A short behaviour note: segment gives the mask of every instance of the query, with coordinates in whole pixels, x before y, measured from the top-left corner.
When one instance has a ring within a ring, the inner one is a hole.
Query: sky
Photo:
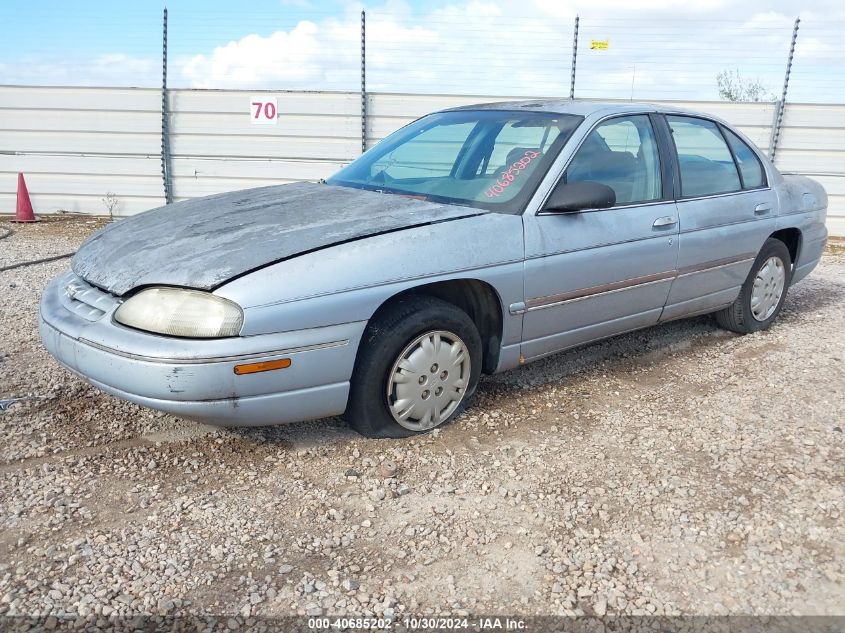
[[[635,99],[718,99],[717,75],[724,71],[737,72],[744,80],[759,83],[768,98],[780,97],[794,20],[801,17],[789,94],[792,102],[845,101],[845,3],[828,0],[785,1],[671,0],[527,0],[505,2],[486,0],[387,0],[366,4],[334,0],[250,0],[246,3],[216,0],[170,0],[168,7],[168,84],[175,88],[358,90],[360,86],[360,11],[367,9],[367,88],[371,91],[516,96],[569,96],[574,19],[580,16],[575,96]],[[0,84],[126,86],[159,86],[161,81],[161,25],[163,4],[149,1],[37,0],[0,0]]]

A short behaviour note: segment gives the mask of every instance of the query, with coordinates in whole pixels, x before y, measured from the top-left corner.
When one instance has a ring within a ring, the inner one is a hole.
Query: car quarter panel
[[[523,258],[524,254],[521,216],[491,213],[388,233],[327,248],[272,265],[230,282],[216,290],[215,294],[232,300],[244,307],[244,325],[241,334],[250,335],[327,326],[349,321],[367,321],[383,303],[396,294],[429,283],[459,279],[473,279],[488,283],[495,290],[503,312],[502,352],[499,370],[518,364],[522,320],[520,316],[508,314],[507,306],[522,299]]]
[[[779,203],[776,225],[778,230],[792,228],[796,228],[801,231],[798,258],[793,271],[792,283],[796,283],[808,275],[820,261],[828,236],[826,221],[828,198],[825,190],[818,182],[806,177],[794,175],[784,175],[775,190]]]

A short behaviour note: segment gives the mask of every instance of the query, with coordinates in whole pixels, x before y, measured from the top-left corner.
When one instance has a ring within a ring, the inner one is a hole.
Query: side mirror
[[[616,195],[614,190],[608,186],[594,181],[578,181],[569,183],[559,183],[550,196],[543,210],[547,212],[568,213],[576,212],[587,209],[600,209],[612,207],[616,202]]]

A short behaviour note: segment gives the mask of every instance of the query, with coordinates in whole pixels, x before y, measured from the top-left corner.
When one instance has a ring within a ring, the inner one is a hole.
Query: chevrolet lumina
[[[719,325],[742,334],[767,329],[777,317],[790,285],[804,278],[819,262],[826,240],[827,194],[818,183],[801,176],[782,175],[740,131],[711,116],[661,106],[545,100],[462,107],[430,114],[397,131],[324,182],[272,186],[179,202],[117,222],[89,237],[74,257],[69,270],[49,284],[42,297],[40,327],[44,345],[61,363],[101,390],[147,407],[222,425],[265,425],[344,414],[356,430],[370,437],[399,437],[427,431],[453,419],[470,401],[481,374],[501,372],[556,352],[610,336],[693,315],[713,313]]]

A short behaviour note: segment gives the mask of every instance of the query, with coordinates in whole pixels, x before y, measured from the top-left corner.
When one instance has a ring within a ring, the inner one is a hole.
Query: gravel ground
[[[100,393],[60,368],[38,344],[37,299],[46,282],[67,267],[67,260],[0,272],[0,397],[33,396],[0,413],[0,615],[183,613],[258,615],[545,614],[845,614],[845,560],[842,427],[845,420],[845,255],[829,254],[810,277],[792,289],[779,322],[767,332],[741,337],[722,331],[707,317],[659,326],[572,351],[481,382],[475,405],[447,428],[407,441],[368,441],[357,436],[339,419],[254,430],[220,430],[144,409]],[[96,224],[82,218],[15,227],[15,234],[0,242],[0,266],[72,250]]]
[[[9,232],[21,234],[19,238],[10,237],[0,243],[0,269],[24,261],[30,261],[70,253],[95,229],[105,225],[109,220],[102,218],[61,215],[47,217],[34,224],[15,224],[0,218],[0,239]]]

